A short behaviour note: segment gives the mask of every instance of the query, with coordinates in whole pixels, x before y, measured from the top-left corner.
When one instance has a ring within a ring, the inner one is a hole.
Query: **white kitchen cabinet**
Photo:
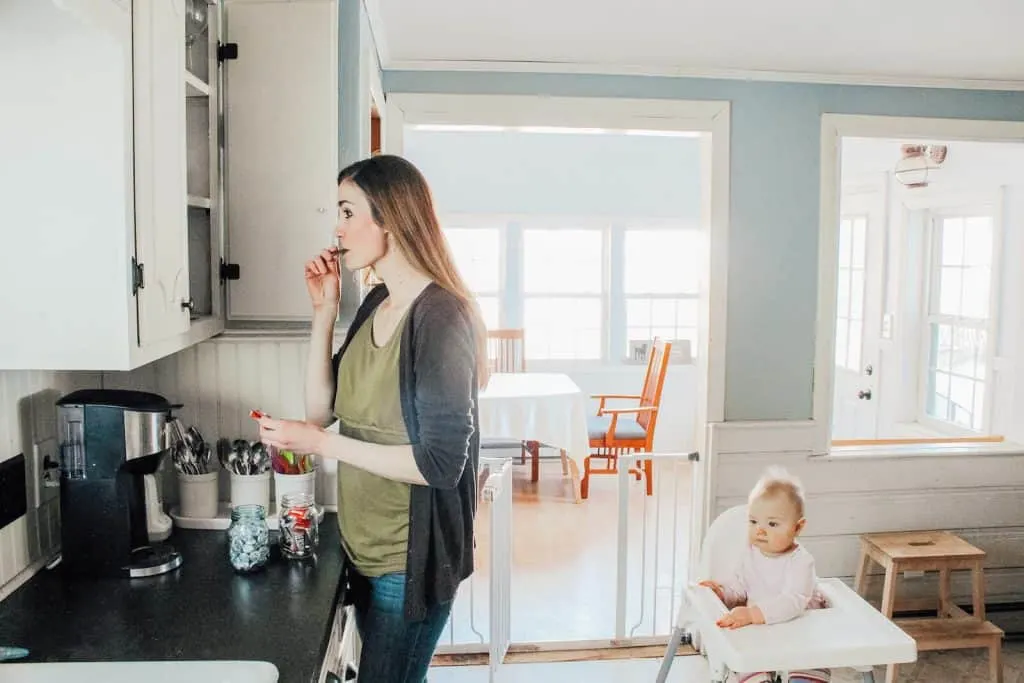
[[[354,608],[350,606],[338,606],[336,611],[327,645],[327,650],[321,665],[318,683],[343,683],[356,680],[358,669],[361,641],[355,622]]]
[[[225,65],[226,204],[228,215],[227,259],[240,267],[240,280],[231,282],[227,293],[228,319],[233,324],[258,326],[268,321],[279,323],[305,323],[312,313],[302,275],[304,263],[333,242],[337,215],[336,177],[339,169],[339,11],[338,0],[309,0],[279,1],[225,0],[225,40],[238,46],[239,58]],[[350,274],[342,289],[342,319],[354,309],[360,294]]]
[[[186,72],[185,0],[9,0],[0,6],[0,60],[5,103],[0,110],[0,228],[3,232],[0,267],[3,304],[0,308],[0,369],[124,370],[134,368],[212,336],[223,329],[220,270],[223,241],[218,111],[217,42],[220,6],[209,4],[209,30],[192,48],[197,73]]]
[[[144,347],[187,332],[190,326],[189,311],[182,306],[190,297],[188,274],[187,173],[186,109],[184,69],[185,61],[185,0],[135,1],[133,10],[134,84],[134,149],[136,240],[136,263],[142,265],[142,288],[137,291],[139,344]]]

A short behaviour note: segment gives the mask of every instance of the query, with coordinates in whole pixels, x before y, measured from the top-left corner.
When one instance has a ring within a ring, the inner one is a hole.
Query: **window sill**
[[[933,458],[995,456],[1024,456],[1024,445],[1008,442],[1001,443],[915,444],[901,445],[855,446],[839,447],[832,449],[828,454],[812,456],[813,460],[828,461],[859,459],[865,460],[919,458]]]

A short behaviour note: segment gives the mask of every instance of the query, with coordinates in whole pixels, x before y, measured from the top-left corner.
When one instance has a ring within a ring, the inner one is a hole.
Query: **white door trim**
[[[812,421],[815,426],[815,453],[824,454],[830,451],[834,376],[832,362],[834,356],[837,261],[836,244],[840,211],[841,141],[843,137],[860,137],[914,139],[939,139],[946,141],[1024,142],[1024,122],[823,114],[821,125],[821,190],[819,236],[819,271]]]
[[[729,102],[571,97],[389,93],[386,100],[389,113],[388,139],[393,150],[401,148],[402,124],[484,125],[505,126],[549,126],[623,129],[684,130],[711,134],[710,144],[702,155],[702,176],[711,178],[703,198],[702,221],[707,227],[710,269],[707,287],[707,334],[701,335],[699,356],[709,364],[698,375],[706,375],[707,383],[698,399],[704,404],[702,414],[706,423],[722,422],[724,418],[726,306],[730,177],[729,160],[730,106]]]
[[[707,232],[708,280],[702,283],[698,359],[698,390],[695,432],[696,448],[702,455],[693,472],[694,496],[691,519],[691,562],[696,558],[703,535],[712,520],[714,456],[711,444],[714,431],[708,427],[724,422],[729,218],[730,200],[730,102],[723,101],[491,95],[387,93],[389,148],[400,154],[403,123],[463,125],[540,126],[691,131],[706,134],[701,136],[702,189],[701,206],[701,226]]]

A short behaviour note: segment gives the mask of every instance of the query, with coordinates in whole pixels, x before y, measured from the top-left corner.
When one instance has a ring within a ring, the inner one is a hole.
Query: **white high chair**
[[[665,683],[676,652],[684,637],[707,658],[712,682],[724,682],[731,672],[774,671],[781,675],[790,670],[821,668],[837,669],[846,668],[860,671],[866,683],[874,683],[873,666],[917,661],[916,642],[838,578],[819,579],[819,587],[829,607],[809,611],[788,622],[770,625],[753,625],[734,630],[718,628],[715,622],[728,611],[711,588],[690,585],[685,592],[672,635],[657,678],[657,683]],[[744,552],[746,540],[747,508],[742,505],[725,510],[711,525],[701,548],[698,576],[700,580],[730,577]]]

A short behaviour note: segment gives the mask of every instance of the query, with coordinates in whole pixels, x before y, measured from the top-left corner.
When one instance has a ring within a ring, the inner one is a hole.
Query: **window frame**
[[[508,242],[506,235],[507,229],[507,223],[496,222],[492,225],[482,226],[470,226],[457,223],[446,225],[442,221],[442,232],[445,237],[446,244],[451,248],[447,233],[449,229],[476,231],[486,229],[496,229],[498,233],[498,290],[473,292],[474,297],[496,298],[498,303],[498,315],[499,325],[503,320],[502,304],[505,298],[505,292],[507,281],[506,273],[507,261],[506,253]]]
[[[502,327],[520,327],[524,325],[526,300],[533,298],[593,298],[601,300],[600,357],[591,359],[527,358],[530,368],[541,371],[554,368],[589,368],[615,366],[635,366],[637,362],[630,359],[626,350],[628,339],[626,304],[629,299],[690,299],[700,302],[700,284],[695,292],[626,295],[625,290],[625,234],[633,230],[688,230],[702,234],[700,223],[683,219],[638,217],[554,215],[449,212],[440,215],[441,228],[473,229],[473,225],[498,227],[501,242],[499,250],[501,284],[499,298],[499,316]],[[527,293],[525,285],[525,231],[530,230],[571,230],[588,229],[600,232],[602,241],[601,293]],[[700,324],[699,318],[695,326],[698,343],[691,348],[691,357],[683,360],[688,364],[697,364]],[[494,296],[490,293],[473,292],[474,296]]]
[[[967,205],[930,207],[926,210],[925,227],[927,233],[924,245],[927,276],[923,285],[923,311],[919,319],[921,352],[918,370],[918,394],[916,404],[917,421],[925,427],[955,436],[989,435],[992,431],[996,373],[994,366],[998,356],[997,352],[1001,303],[1002,249],[1004,226],[996,204],[987,202]],[[928,413],[929,388],[932,375],[931,330],[934,324],[947,324],[954,328],[984,329],[987,339],[984,377],[980,380],[983,384],[983,417],[980,429],[969,428],[954,422],[934,417]],[[981,216],[991,217],[992,222],[992,237],[990,267],[988,309],[985,320],[945,314],[936,312],[941,294],[938,290],[941,277],[942,261],[941,255],[943,221],[952,218],[975,218]]]
[[[850,286],[848,293],[849,298],[846,313],[851,311],[854,298],[852,273],[858,269],[862,275],[860,298],[861,305],[860,318],[855,319],[847,315],[841,315],[837,305],[835,319],[836,333],[836,345],[838,349],[838,325],[840,318],[847,322],[846,344],[844,361],[841,367],[845,370],[860,373],[864,365],[864,343],[867,301],[869,245],[867,235],[870,219],[870,215],[865,211],[857,211],[841,215],[837,232],[837,245],[842,243],[842,223],[862,221],[864,228],[863,251],[863,264],[856,268],[853,250],[853,236],[851,232],[851,260],[849,266],[839,261],[837,249],[836,267],[837,273],[837,292],[844,269],[848,271],[847,275]],[[855,320],[860,323],[860,336],[858,347],[857,363],[850,364],[850,323]]]

